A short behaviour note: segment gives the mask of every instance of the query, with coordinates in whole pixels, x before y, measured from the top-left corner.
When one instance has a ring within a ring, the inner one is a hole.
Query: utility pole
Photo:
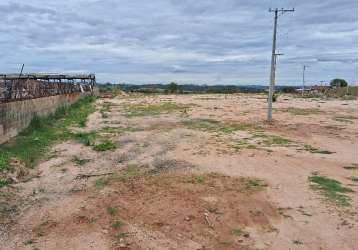
[[[294,12],[294,9],[287,10],[282,8],[282,9],[275,8],[277,9],[273,10],[270,8],[269,12],[274,12],[274,24],[273,39],[272,52],[271,63],[270,84],[269,88],[268,105],[268,111],[267,118],[270,123],[272,120],[272,102],[274,91],[275,80],[276,60],[277,55],[276,52],[277,29],[278,13],[284,14],[286,12]]]
[[[303,67],[303,71],[302,86],[302,97],[304,95],[305,85],[305,73],[306,69],[310,66],[304,65]]]

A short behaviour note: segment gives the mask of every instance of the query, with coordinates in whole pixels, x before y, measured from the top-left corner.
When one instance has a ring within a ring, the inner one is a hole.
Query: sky
[[[165,83],[173,81],[184,84],[254,84],[267,85],[269,80],[273,25],[273,13],[268,12],[269,8],[295,8],[295,13],[287,13],[279,17],[277,44],[278,52],[284,54],[278,57],[276,84],[282,85],[296,85],[302,83],[303,64],[309,66],[306,72],[306,84],[328,82],[334,78],[341,78],[358,85],[358,0],[221,0],[47,0],[0,0],[0,71],[4,73],[15,73],[20,71],[22,62],[26,65],[23,72],[89,73],[95,73],[98,82],[129,83]]]

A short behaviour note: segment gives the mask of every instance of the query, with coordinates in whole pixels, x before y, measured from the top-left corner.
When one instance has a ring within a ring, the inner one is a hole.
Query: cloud
[[[42,0],[29,0],[25,3],[3,0],[0,4],[0,14],[3,18],[0,23],[1,69],[6,72],[17,72],[20,64],[25,62],[25,71],[77,71],[94,72],[101,83],[107,81],[140,83],[177,81],[187,83],[228,84],[267,84],[269,74],[273,15],[267,11],[269,7],[296,7],[296,12],[279,17],[278,36],[278,52],[286,54],[278,59],[277,84],[298,84],[301,80],[302,64],[312,65],[307,73],[307,81],[314,83],[340,76],[351,82],[356,81],[358,30],[358,21],[356,17],[358,2],[347,0],[312,1],[308,0],[255,0],[251,1],[235,0],[216,1],[212,0],[155,0],[151,1],[129,0],[79,0],[65,1],[53,0],[44,5]]]

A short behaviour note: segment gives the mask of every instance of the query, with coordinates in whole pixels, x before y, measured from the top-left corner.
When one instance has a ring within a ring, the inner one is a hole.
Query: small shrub
[[[276,102],[278,98],[278,95],[277,94],[273,94],[272,99],[273,102]]]

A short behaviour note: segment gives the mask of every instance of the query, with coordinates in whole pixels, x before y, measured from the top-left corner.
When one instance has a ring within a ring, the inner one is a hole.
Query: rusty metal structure
[[[96,81],[95,74],[56,74],[38,73],[24,74],[20,73],[21,74],[0,74],[0,102],[6,102],[37,98],[65,94],[80,92],[93,92]]]

